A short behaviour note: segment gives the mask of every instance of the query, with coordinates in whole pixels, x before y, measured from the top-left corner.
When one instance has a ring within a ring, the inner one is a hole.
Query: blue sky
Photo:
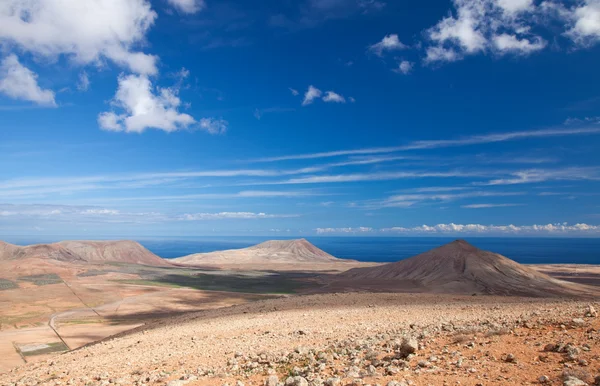
[[[117,0],[41,1],[7,0],[0,8],[0,235],[65,235],[69,237],[112,237],[226,235],[343,235],[384,236],[477,234],[481,235],[600,236],[600,111],[600,1],[470,0],[411,2],[368,0],[239,1],[183,0]]]

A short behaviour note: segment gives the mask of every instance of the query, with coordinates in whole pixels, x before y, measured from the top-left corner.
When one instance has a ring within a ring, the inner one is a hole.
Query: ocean
[[[524,264],[555,264],[559,263],[600,264],[600,238],[533,238],[465,237],[467,241],[480,248],[498,253]],[[310,242],[327,252],[337,257],[362,261],[383,262],[391,262],[407,258],[452,241],[457,238],[427,237],[306,237]],[[166,258],[180,257],[188,254],[248,247],[274,237],[231,237],[202,237],[170,239],[137,239],[141,244],[159,256]]]

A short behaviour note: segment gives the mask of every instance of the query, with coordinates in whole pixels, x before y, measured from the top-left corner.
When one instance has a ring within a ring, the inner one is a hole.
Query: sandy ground
[[[22,356],[18,348],[23,345],[60,343],[62,341],[70,350],[110,336],[164,318],[188,312],[234,305],[272,296],[265,295],[211,291],[203,291],[190,288],[175,288],[167,286],[141,285],[118,282],[114,280],[136,279],[137,275],[118,273],[109,273],[101,275],[85,277],[63,274],[64,279],[61,283],[39,286],[26,282],[19,282],[19,288],[0,291],[0,371],[5,371],[17,365],[44,360],[53,354]]]
[[[61,266],[61,275],[66,282],[38,287],[31,283],[19,282],[20,289],[0,291],[0,374],[26,362],[43,362],[49,357],[64,358],[51,354],[22,357],[17,347],[34,344],[64,342],[71,350],[147,324],[151,326],[139,340],[146,343],[140,352],[135,351],[140,342],[101,353],[123,363],[123,349],[133,356],[140,356],[146,359],[136,365],[133,361],[124,368],[103,362],[96,365],[116,377],[124,374],[131,377],[131,368],[136,367],[138,372],[160,369],[169,373],[194,374],[198,367],[221,368],[236,350],[255,352],[260,349],[272,352],[293,351],[294,345],[307,344],[317,347],[331,341],[370,331],[381,331],[410,323],[434,324],[449,319],[467,323],[490,317],[497,318],[498,314],[511,320],[535,310],[546,310],[553,318],[569,314],[579,315],[585,303],[558,303],[554,301],[507,298],[404,294],[373,294],[301,296],[283,300],[272,300],[249,305],[242,304],[261,299],[265,295],[131,284],[114,281],[139,278],[134,274],[112,272],[96,276],[78,277],[85,269]],[[569,280],[599,285],[600,270],[597,266],[547,265],[533,267],[543,272]],[[213,272],[223,276],[240,275],[240,270]],[[215,379],[205,380],[201,377],[198,384],[215,384]],[[261,272],[251,271],[246,276],[261,278]],[[218,309],[200,314],[189,314],[203,309]],[[205,347],[203,355],[198,354],[198,344]],[[559,311],[557,304],[567,308],[565,313]],[[90,350],[99,350],[103,343]],[[251,380],[260,383],[256,375]],[[242,305],[236,308],[226,308],[233,305]],[[168,338],[173,332],[175,340]],[[307,333],[317,330],[320,334]]]
[[[378,369],[379,376],[365,377],[363,381],[384,384],[393,379],[410,379],[418,385],[436,384],[453,384],[474,385],[493,380],[500,384],[533,384],[542,374],[558,381],[564,370],[584,370],[592,376],[600,364],[600,348],[597,333],[589,334],[600,327],[600,319],[588,318],[573,328],[571,320],[585,316],[587,302],[480,296],[458,296],[407,294],[359,294],[355,293],[300,296],[268,300],[174,317],[56,357],[50,361],[18,367],[0,377],[6,383],[33,378],[53,384],[57,380],[79,384],[112,379],[114,383],[131,384],[141,378],[152,379],[144,384],[164,384],[171,379],[188,378],[190,385],[220,385],[241,380],[247,385],[262,385],[269,369],[260,364],[260,371],[240,371],[232,365],[232,359],[244,366],[262,354],[276,363],[283,357],[289,358],[286,363],[268,368],[283,379],[297,367],[300,374],[308,359],[292,353],[321,352],[337,347],[361,359],[363,346],[373,350],[382,358],[395,349],[386,347],[386,342],[408,334],[418,337],[421,347],[414,358],[409,359],[407,368],[394,375],[384,375],[385,369]],[[543,348],[547,343],[572,342],[579,347],[579,359],[586,361],[585,366],[576,361],[562,363],[565,355],[557,353],[544,354]],[[330,361],[318,374],[324,377],[336,375],[350,382],[348,358],[344,354]],[[516,363],[507,363],[502,357],[511,354],[517,357]],[[435,363],[433,367],[419,368],[419,360]],[[589,345],[589,351],[582,351],[583,344]],[[364,360],[358,359],[357,366],[364,366]],[[458,367],[454,364],[460,357],[462,365]],[[539,355],[548,356],[543,363]],[[431,362],[431,355],[438,357]]]

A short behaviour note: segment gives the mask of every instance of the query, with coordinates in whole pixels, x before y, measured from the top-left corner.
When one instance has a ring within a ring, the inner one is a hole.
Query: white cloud
[[[456,10],[455,14],[444,18],[425,32],[432,44],[426,50],[425,63],[440,62],[449,62],[459,60],[465,55],[489,52],[501,54],[507,53],[526,54],[543,49],[546,45],[545,41],[539,36],[532,34],[530,25],[536,20],[530,15],[536,10],[532,0],[453,0],[454,6]]]
[[[563,169],[533,169],[525,170],[509,173],[511,176],[508,178],[502,178],[491,180],[480,185],[509,185],[533,183],[537,183],[547,181],[574,181],[579,180],[596,181],[600,181],[600,168],[596,167],[568,167]]]
[[[514,35],[504,34],[494,36],[493,40],[496,47],[501,53],[514,52],[518,54],[523,54],[525,55],[542,49],[546,47],[546,42],[542,39],[540,37],[536,37],[532,40],[523,39],[519,39]]]
[[[344,97],[332,91],[327,91],[323,97],[323,101],[325,102],[342,103],[346,103],[346,101]]]
[[[298,215],[257,213],[253,212],[233,212],[169,214],[154,212],[126,212],[114,209],[94,206],[60,205],[31,204],[23,205],[0,204],[0,218],[9,221],[38,220],[72,222],[117,223],[152,223],[165,222],[240,219],[256,219],[289,218],[298,217]]]
[[[143,42],[145,35],[156,19],[157,15],[151,8],[151,3],[145,0],[29,0],[5,0],[0,3],[0,41],[16,45],[22,49],[38,55],[53,57],[65,54],[78,64],[101,64],[104,57],[135,72],[145,74],[153,74],[157,72],[156,57],[136,51],[135,47]]]
[[[460,224],[448,223],[450,224],[424,225],[413,227],[401,227],[383,228],[378,231],[385,233],[429,234],[433,233],[444,234],[456,234],[460,233],[471,234],[535,234],[548,235],[571,234],[595,234],[600,233],[600,226],[590,225],[582,223],[571,225],[564,223],[537,225],[525,225],[521,226],[511,225],[492,225],[470,224]]]
[[[517,206],[521,206],[524,204],[505,203],[501,203],[503,204],[476,204],[462,205],[461,208],[476,209],[494,208],[511,207]]]
[[[167,0],[171,5],[181,12],[189,14],[197,13],[206,7],[204,0]]]
[[[84,70],[79,76],[79,80],[77,85],[77,89],[80,91],[86,91],[88,90],[90,85],[90,81],[88,75]]]
[[[505,11],[509,13],[515,13],[524,11],[529,10],[533,7],[533,0],[497,0],[498,5]]]
[[[0,92],[12,98],[34,102],[40,105],[52,106],[56,106],[55,99],[55,95],[53,91],[40,88],[37,82],[38,76],[20,63],[16,55],[12,54],[2,60],[0,67]]]
[[[135,132],[140,133],[149,128],[153,128],[170,132],[187,128],[196,122],[190,115],[178,111],[181,102],[178,96],[178,90],[174,88],[157,88],[155,93],[150,80],[144,75],[121,75],[117,92],[112,102],[113,106],[123,111],[122,113],[108,112],[101,113],[98,118],[99,126],[105,130],[116,131]],[[202,128],[210,132],[215,129],[212,121],[200,123]],[[218,121],[215,127],[219,128]]]
[[[497,197],[516,196],[523,195],[523,192],[482,191],[478,190],[479,191],[469,191],[457,193],[444,192],[424,193],[399,194],[391,196],[384,200],[379,202],[373,202],[367,203],[367,206],[376,208],[395,207],[409,207],[419,203],[430,202],[449,202],[458,200],[462,200],[466,198],[487,197]]]
[[[353,97],[349,97],[348,99],[351,103],[355,103],[356,101],[357,100]]]
[[[281,215],[261,213],[247,212],[221,212],[217,213],[205,213],[185,214],[181,216],[181,220],[192,221],[207,220],[230,219],[261,219],[276,218],[280,218],[299,217],[296,215]]]
[[[322,91],[311,85],[310,85],[307,90],[304,96],[304,98],[302,104],[304,106],[311,104],[312,104],[314,100],[321,97],[322,93]]]
[[[300,94],[299,93],[298,90],[291,88],[289,88],[289,89],[292,94],[292,95],[296,96]]]
[[[369,233],[374,231],[374,229],[370,227],[348,227],[344,228],[316,228],[315,230],[317,234],[338,233],[354,233],[352,234],[361,233]]]
[[[381,41],[370,46],[368,50],[379,56],[382,56],[384,52],[402,50],[408,47],[400,41],[397,34],[391,34],[385,36]]]
[[[301,184],[336,183],[340,183],[366,181],[378,181],[423,178],[452,178],[483,177],[485,173],[457,171],[443,171],[441,172],[385,172],[363,173],[356,173],[332,175],[320,175],[292,178],[287,180],[264,183],[263,185]]]
[[[433,46],[426,49],[426,56],[424,60],[426,63],[439,62],[451,62],[456,61],[461,59],[463,57],[458,52],[453,49],[444,48],[439,46]]]
[[[573,10],[570,18],[573,20],[574,24],[567,33],[575,42],[585,44],[594,43],[600,41],[600,1],[596,0],[587,0]]]
[[[600,134],[600,127],[584,127],[582,128],[566,128],[525,131],[511,132],[479,135],[456,139],[442,140],[428,140],[414,141],[402,146],[357,149],[349,150],[341,150],[317,153],[301,154],[273,157],[269,157],[253,160],[256,162],[273,162],[287,160],[309,159],[324,158],[351,155],[380,154],[411,150],[429,149],[468,146],[479,144],[493,143],[530,138],[558,137],[562,136]]]
[[[395,72],[397,72],[403,74],[408,74],[412,71],[414,64],[411,62],[404,60],[399,63],[398,68],[393,70]]]
[[[222,119],[208,118],[202,118],[199,123],[200,128],[206,131],[211,134],[222,134],[226,132],[228,127],[228,122]]]

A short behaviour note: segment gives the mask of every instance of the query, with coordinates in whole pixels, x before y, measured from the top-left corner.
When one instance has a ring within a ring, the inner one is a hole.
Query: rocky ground
[[[22,366],[0,376],[1,385],[219,385],[239,386],[244,385],[486,385],[490,384],[521,385],[527,384],[570,385],[600,384],[595,379],[600,373],[600,321],[593,306],[586,302],[499,297],[364,293],[300,296],[269,300],[181,316],[138,329],[54,358],[45,362]]]

